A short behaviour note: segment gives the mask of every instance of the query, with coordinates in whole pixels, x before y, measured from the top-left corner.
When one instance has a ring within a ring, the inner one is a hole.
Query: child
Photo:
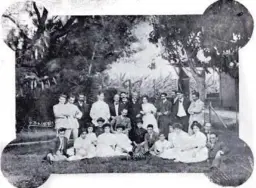
[[[123,133],[125,129],[125,127],[121,125],[117,125],[116,128],[116,132],[115,137],[116,135],[116,141],[117,143],[116,148],[115,150],[117,155],[128,155],[126,154],[132,155],[132,148],[133,150],[131,143],[132,143],[130,139],[128,138],[127,134]]]
[[[97,136],[98,136],[104,132],[103,129],[103,125],[105,121],[104,119],[100,117],[100,118],[97,119],[97,123],[98,127],[97,125],[95,132]]]
[[[47,154],[46,158],[49,163],[52,164],[53,161],[61,161],[66,160],[68,156],[67,151],[68,140],[65,136],[65,132],[66,130],[65,128],[61,128],[59,129],[58,130],[58,135],[54,142],[54,149],[50,151],[51,152]]]
[[[168,142],[165,138],[165,137],[164,133],[160,133],[159,138],[159,140],[155,142],[154,147],[153,145],[153,149],[150,153],[153,155],[155,155],[162,158],[168,158],[168,151],[171,147],[170,142]]]
[[[225,145],[223,142],[219,141],[217,133],[211,133],[210,135],[210,139],[208,143],[207,142],[207,147],[209,151],[209,161],[212,165],[212,167],[220,167],[221,162],[226,158],[226,154],[230,151],[229,150]]]
[[[104,133],[100,134],[98,137],[97,142],[96,155],[99,157],[109,157],[116,156],[115,148],[117,143],[116,144],[116,139],[115,135],[110,132],[111,126],[109,123],[107,123],[103,125]]]
[[[154,126],[151,124],[150,123],[147,127],[147,133],[145,135],[144,144],[145,152],[148,153],[154,149],[152,148],[155,143],[158,139],[158,133],[154,132],[153,130]]]

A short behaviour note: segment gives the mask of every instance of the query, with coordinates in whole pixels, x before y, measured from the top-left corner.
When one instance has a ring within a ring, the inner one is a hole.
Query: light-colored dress
[[[127,155],[129,151],[130,152],[131,152],[133,147],[132,147],[131,143],[132,143],[130,139],[128,138],[127,134],[121,133],[117,133],[115,134],[116,138],[116,142],[117,142],[116,148],[115,152],[116,150],[116,155]],[[127,152],[122,151],[124,150]]]
[[[63,128],[70,128],[68,127],[69,125],[66,117],[67,113],[67,109],[65,104],[57,104],[53,106],[53,111],[55,119],[55,127],[56,129]]]
[[[88,152],[86,158],[92,158],[96,156],[96,151],[97,137],[95,133],[88,133],[86,136],[86,142],[88,143],[87,152]]]
[[[108,122],[108,121],[110,117],[110,110],[108,104],[103,101],[100,101],[100,100],[92,104],[92,107],[90,111],[90,116],[92,119],[92,123],[96,126],[98,126],[97,119],[101,117],[102,118],[105,120],[105,123]]]
[[[170,150],[171,146],[171,143],[165,139],[164,141],[159,140],[155,142],[154,147],[154,151],[156,151],[156,150],[160,152],[160,154],[156,154],[155,152],[152,152],[152,154],[157,156],[161,158],[165,158],[168,159],[170,154],[168,154],[172,151]]]
[[[157,121],[154,115],[155,114],[157,110],[155,106],[154,105],[150,103],[145,103],[147,104],[142,104],[142,111],[145,113],[142,118],[143,118],[143,128],[146,129],[149,124],[152,124],[153,126],[153,130],[158,133],[159,133],[159,131]]]
[[[190,147],[192,148],[193,146],[193,149],[191,149],[183,151],[179,151],[177,155],[176,160],[186,163],[193,163],[200,162],[204,161],[208,159],[208,150],[206,146],[207,137],[201,132],[198,132],[190,136],[190,140],[187,145],[188,149]]]
[[[101,133],[103,134],[99,135],[97,141],[96,156],[101,157],[109,157],[116,156],[115,148],[116,144],[117,144],[115,135],[111,133]]]
[[[191,127],[192,123],[195,121],[199,122],[202,125],[204,125],[204,102],[203,102],[199,99],[196,101],[192,101],[188,109],[188,113],[190,114],[189,123],[189,127],[188,132],[191,136],[193,133]]]
[[[171,148],[165,151],[164,155],[162,155],[162,158],[169,159],[176,159],[180,151],[186,147],[187,147],[188,143],[189,143],[190,139],[189,135],[185,132],[181,130],[179,133],[175,132],[169,133],[168,137],[168,141],[170,145]]]
[[[88,149],[90,145],[90,143],[85,139],[87,138],[85,138],[80,137],[76,139],[74,143],[74,147],[68,149],[67,152],[67,153],[72,156],[67,159],[70,161],[76,160],[80,160],[86,158],[87,158],[87,157],[89,153]]]
[[[68,127],[68,128],[73,129],[78,129],[79,127],[78,119],[80,119],[81,118],[83,114],[82,113],[78,108],[76,105],[69,103],[67,103],[66,106],[66,111],[69,116],[67,119]]]
[[[168,140],[170,143],[172,147],[174,147],[174,143],[173,145],[176,135],[176,133],[174,132],[172,132],[168,134]]]

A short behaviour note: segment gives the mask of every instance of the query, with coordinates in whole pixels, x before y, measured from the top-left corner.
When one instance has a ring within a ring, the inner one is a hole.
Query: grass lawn
[[[4,150],[2,154],[1,168],[3,173],[13,185],[23,188],[37,187],[46,181],[50,174],[51,173],[61,174],[72,173],[204,173],[214,182],[222,185],[237,186],[245,182],[251,175],[253,168],[253,157],[250,148],[242,141],[238,137],[236,132],[233,127],[226,129],[220,124],[215,123],[213,127],[220,132],[220,139],[230,148],[230,152],[220,169],[213,171],[209,170],[210,165],[206,162],[191,164],[175,163],[170,160],[165,160],[155,157],[148,157],[144,160],[135,161],[127,160],[123,160],[120,158],[100,158],[86,159],[81,161],[63,162],[56,162],[52,165],[40,162],[50,147],[50,143],[42,143],[29,145],[13,146],[7,146]],[[30,141],[50,139],[54,137],[56,131],[47,129],[35,132],[33,134],[26,132],[19,135],[15,142],[19,141]]]

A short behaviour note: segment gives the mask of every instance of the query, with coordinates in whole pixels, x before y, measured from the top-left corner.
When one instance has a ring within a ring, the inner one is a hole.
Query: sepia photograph
[[[1,17],[5,43],[15,52],[15,62],[16,139],[6,146],[1,157],[1,170],[10,183],[17,187],[37,187],[44,183],[51,174],[105,173],[204,173],[212,182],[224,186],[240,186],[251,176],[254,164],[252,151],[248,145],[239,138],[239,50],[250,40],[253,29],[253,19],[247,9],[238,2],[220,0],[213,4],[201,15],[93,15],[89,16],[53,15],[43,6],[33,1],[29,1],[12,4]]]

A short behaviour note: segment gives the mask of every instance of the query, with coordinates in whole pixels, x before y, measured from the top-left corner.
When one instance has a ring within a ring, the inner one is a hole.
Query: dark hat
[[[197,126],[200,130],[202,127],[202,125],[197,121],[193,121],[192,125],[191,126],[192,130],[193,128],[193,127]]]
[[[104,124],[105,120],[101,117],[97,119],[97,122],[103,122]]]
[[[142,118],[136,118],[136,123],[143,123],[143,122]]]
[[[58,132],[61,132],[66,131],[66,128],[62,128],[58,129]]]
[[[107,127],[111,128],[111,125],[109,123],[105,123],[102,127],[104,129]]]
[[[163,92],[160,94],[163,95],[166,97],[167,95],[167,93]]]
[[[152,124],[148,124],[147,127],[148,128],[153,128],[153,125]]]
[[[174,123],[173,126],[174,130],[175,128],[182,129],[183,127],[184,126],[180,123]]]
[[[125,126],[118,124],[116,127],[116,129],[122,128],[124,131],[125,127]]]

